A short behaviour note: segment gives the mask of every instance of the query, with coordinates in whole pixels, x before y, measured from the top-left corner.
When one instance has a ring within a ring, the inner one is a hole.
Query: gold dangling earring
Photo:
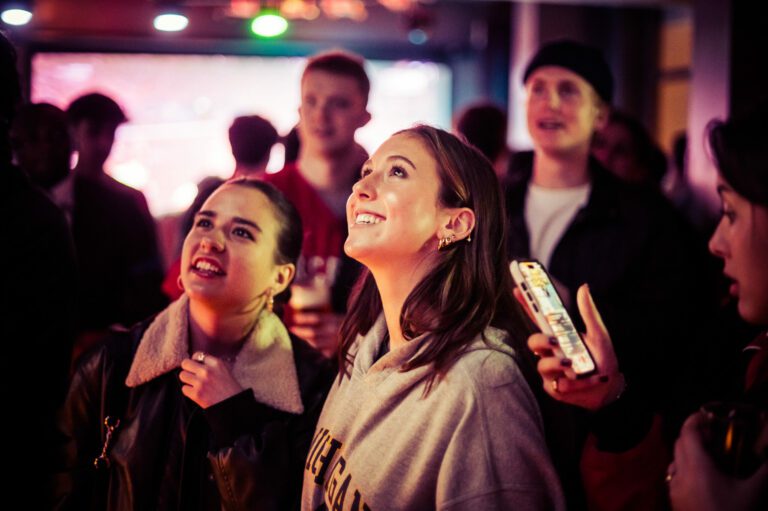
[[[177,279],[177,286],[180,291],[185,292],[185,290],[182,279],[181,275],[179,275]]]
[[[266,306],[269,313],[273,313],[274,307],[274,302],[273,291],[270,287],[267,292],[267,302]]]
[[[449,236],[447,236],[439,239],[438,246],[438,251],[441,251],[445,249],[452,244],[455,240],[455,236],[456,235],[452,234]]]

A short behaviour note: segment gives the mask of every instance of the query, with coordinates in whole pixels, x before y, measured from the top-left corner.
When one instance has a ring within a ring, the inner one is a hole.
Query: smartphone
[[[578,378],[584,378],[594,373],[597,368],[593,358],[575,326],[543,265],[536,260],[515,260],[510,263],[510,268],[514,282],[520,290],[529,308],[535,317],[536,324],[544,334],[556,338],[563,355],[572,361],[572,369]]]

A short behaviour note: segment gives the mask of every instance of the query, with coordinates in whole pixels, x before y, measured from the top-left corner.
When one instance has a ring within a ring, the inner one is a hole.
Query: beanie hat
[[[543,45],[527,66],[523,78],[523,83],[526,83],[531,74],[540,67],[549,66],[556,66],[568,69],[581,77],[591,85],[603,101],[610,103],[613,96],[613,79],[611,71],[601,52],[597,49],[574,41],[563,40]]]

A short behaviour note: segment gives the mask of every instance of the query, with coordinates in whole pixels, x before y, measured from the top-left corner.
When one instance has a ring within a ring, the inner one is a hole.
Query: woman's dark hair
[[[443,376],[464,351],[470,342],[490,325],[506,330],[509,334],[508,342],[515,348],[519,362],[524,371],[531,358],[525,343],[530,330],[522,311],[512,294],[513,286],[507,260],[506,240],[506,216],[500,187],[492,165],[478,150],[460,141],[457,137],[437,128],[421,125],[395,133],[416,139],[431,153],[436,162],[440,179],[439,203],[446,207],[466,207],[474,212],[476,220],[471,242],[458,241],[441,253],[437,264],[415,287],[407,298],[401,311],[400,324],[405,339],[409,340],[429,331],[433,338],[425,349],[403,367],[403,371],[432,364],[434,369],[426,388],[427,393],[437,378]],[[366,268],[349,300],[348,312],[342,324],[339,364],[343,371],[348,371],[351,363],[350,348],[359,334],[366,334],[382,312],[382,302],[372,274]]]
[[[755,204],[768,205],[768,125],[765,120],[768,115],[768,102],[764,102],[744,116],[732,118],[726,121],[712,121],[707,128],[709,146],[715,163],[724,180],[739,194]]]

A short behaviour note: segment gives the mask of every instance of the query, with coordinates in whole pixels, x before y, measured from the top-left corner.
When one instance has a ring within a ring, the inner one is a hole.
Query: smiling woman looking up
[[[342,329],[340,362],[342,370],[325,404],[305,467],[302,509],[396,509],[400,510],[459,509],[563,509],[562,494],[544,442],[540,412],[524,375],[530,368],[523,342],[528,331],[513,297],[504,241],[505,217],[498,183],[491,164],[477,151],[442,130],[421,125],[392,135],[364,165],[347,203],[348,236],[344,251],[367,267],[353,296]]]
[[[82,359],[73,377],[59,425],[63,442],[55,488],[55,507],[63,509],[291,509],[298,508],[302,468],[317,417],[332,375],[324,359],[304,342],[290,336],[272,308],[273,300],[290,285],[301,246],[302,226],[294,207],[273,186],[259,181],[239,180],[226,182],[205,201],[183,245],[180,284],[185,293],[160,314],[110,338]]]

